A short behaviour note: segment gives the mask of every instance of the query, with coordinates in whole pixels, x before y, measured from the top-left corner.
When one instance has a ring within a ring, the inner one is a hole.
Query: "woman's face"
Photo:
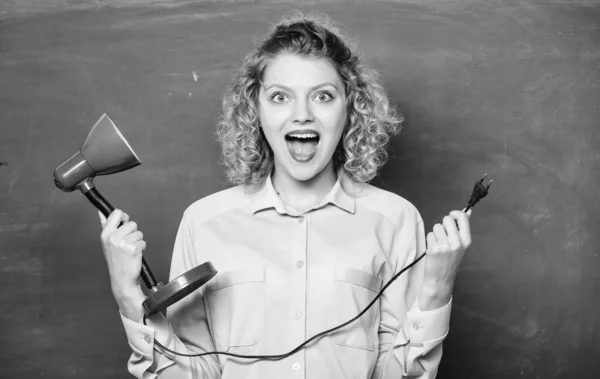
[[[298,181],[306,181],[314,178],[325,170],[333,170],[332,156],[340,139],[346,122],[346,97],[343,83],[334,65],[326,59],[293,54],[281,54],[268,61],[259,94],[260,123],[267,140],[274,153],[275,159],[275,169],[279,175],[286,175]]]

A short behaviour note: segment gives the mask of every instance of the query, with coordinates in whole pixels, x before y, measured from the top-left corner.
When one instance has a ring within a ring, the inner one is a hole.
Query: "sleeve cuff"
[[[451,312],[452,298],[447,304],[440,308],[428,311],[423,311],[418,308],[418,299],[408,312],[403,324],[403,329],[404,333],[399,333],[399,339],[407,339],[412,343],[422,343],[433,342],[445,338],[448,333]],[[398,341],[400,345],[408,341]]]
[[[143,320],[136,322],[126,317],[119,311],[121,318],[127,337],[128,341],[134,352],[140,353],[153,361],[154,357],[154,349],[162,355],[156,365],[157,371],[171,364],[176,359],[170,352],[164,351],[154,343],[155,338],[159,342],[165,347],[172,348],[171,344],[173,339],[173,332],[172,327],[167,319],[161,314],[154,315],[146,319],[146,325],[143,324]]]

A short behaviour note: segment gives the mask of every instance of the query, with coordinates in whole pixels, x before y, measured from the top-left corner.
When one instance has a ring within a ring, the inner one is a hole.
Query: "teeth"
[[[315,138],[318,136],[315,134],[291,134],[288,136],[295,138],[307,139],[308,138]]]

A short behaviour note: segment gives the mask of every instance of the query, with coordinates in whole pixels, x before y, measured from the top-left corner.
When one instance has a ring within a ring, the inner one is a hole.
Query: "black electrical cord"
[[[355,321],[368,311],[382,295],[383,293],[399,276],[419,262],[426,254],[425,252],[392,277],[383,287],[371,302],[356,316],[350,320],[342,324],[330,329],[317,334],[307,340],[296,348],[285,354],[273,355],[245,355],[226,352],[209,352],[194,354],[185,354],[174,351],[166,347],[155,339],[155,344],[159,346],[160,348],[173,354],[185,357],[198,357],[215,354],[226,355],[239,358],[258,359],[276,360],[285,358],[297,352],[314,340],[348,325]],[[487,175],[486,173],[480,180],[476,182],[465,212],[472,208],[478,202],[487,195],[492,182],[491,180],[488,185],[483,185],[483,181]],[[144,315],[143,320],[145,326],[147,315]]]
[[[410,264],[404,268],[391,279],[387,283],[373,300],[369,303],[365,309],[352,319],[340,325],[315,335],[294,349],[287,353],[278,355],[243,355],[225,352],[210,352],[195,354],[187,354],[179,353],[167,348],[161,344],[155,339],[155,343],[161,348],[174,354],[186,357],[197,357],[214,354],[219,354],[242,358],[269,359],[282,359],[292,355],[314,340],[324,335],[339,329],[353,322],[364,314],[381,296],[386,288],[399,276],[404,272],[409,269],[425,256],[425,252],[421,256],[416,259]],[[144,324],[146,324],[146,316],[144,316]]]

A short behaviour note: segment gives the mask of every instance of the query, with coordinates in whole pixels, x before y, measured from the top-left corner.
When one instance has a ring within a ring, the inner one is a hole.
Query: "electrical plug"
[[[466,212],[473,207],[483,198],[487,195],[490,187],[494,180],[492,180],[486,185],[483,184],[483,182],[487,176],[485,173],[484,176],[480,180],[475,183],[468,205],[464,212]]]

